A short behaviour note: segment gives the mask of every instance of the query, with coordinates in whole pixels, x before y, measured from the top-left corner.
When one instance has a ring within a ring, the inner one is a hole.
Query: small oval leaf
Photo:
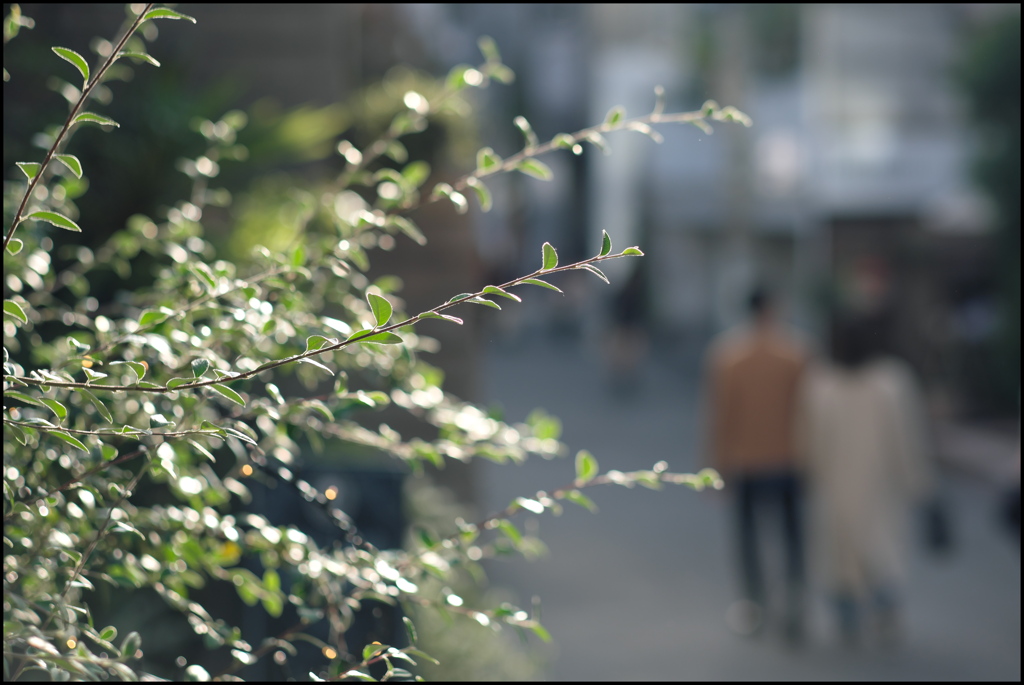
[[[30,180],[34,179],[39,173],[41,168],[41,163],[29,162],[16,162],[17,165],[27,177]]]
[[[67,48],[59,47],[51,47],[52,51],[62,58],[70,63],[78,69],[85,82],[89,81],[90,70],[87,62],[80,54]]]
[[[392,314],[393,309],[391,303],[385,298],[372,293],[367,293],[367,299],[375,319],[377,327],[386,325]]]
[[[89,452],[88,448],[80,441],[67,433],[59,431],[50,431],[49,434],[84,452]]]
[[[542,270],[549,270],[557,267],[558,261],[557,253],[554,247],[549,242],[545,242],[542,247]]]
[[[534,279],[525,279],[519,282],[522,283],[535,285],[547,288],[555,291],[560,293],[564,292],[557,287],[551,284],[538,279]]]
[[[67,217],[55,212],[38,211],[29,215],[26,219],[31,220],[45,221],[61,228],[76,232],[81,232],[81,228],[73,221]]]
[[[543,163],[535,159],[525,159],[518,164],[516,169],[526,174],[541,180],[549,180],[553,178],[553,173],[549,167]]]
[[[595,458],[586,450],[580,450],[575,457],[576,481],[578,486],[586,483],[593,479],[598,473],[598,464]]]
[[[119,127],[119,125],[116,121],[104,116],[90,112],[85,112],[76,116],[72,123],[75,124],[82,122],[91,122],[108,126]]]
[[[602,246],[600,251],[599,256],[603,256],[608,255],[611,251],[612,247],[612,243],[609,235],[606,231],[602,231],[603,234],[602,239]]]
[[[5,314],[18,319],[24,323],[28,323],[28,318],[21,306],[17,303],[11,300],[4,300],[3,306]]]
[[[191,367],[195,378],[200,378],[205,375],[210,366],[210,362],[206,359],[202,358],[198,358],[191,361]]]
[[[81,162],[75,155],[67,154],[55,154],[54,157],[63,164],[74,174],[76,178],[81,178],[83,173]]]
[[[143,21],[148,20],[161,18],[179,20],[186,20],[196,24],[196,19],[190,16],[182,14],[166,8],[152,9],[143,16]]]
[[[235,391],[223,385],[211,385],[207,387],[230,400],[244,407],[245,405],[245,400]]]

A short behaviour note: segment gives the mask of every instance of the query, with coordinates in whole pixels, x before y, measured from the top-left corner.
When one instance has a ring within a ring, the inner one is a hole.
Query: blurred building
[[[612,105],[624,105],[630,117],[652,111],[655,85],[665,86],[668,111],[693,111],[709,98],[739,108],[753,117],[753,128],[718,123],[711,137],[694,127],[662,125],[663,145],[630,131],[610,135],[610,156],[587,150],[581,163],[566,152],[547,157],[557,179],[549,184],[519,177],[502,181],[505,203],[476,223],[484,260],[511,262],[510,268],[533,269],[538,245],[547,239],[574,258],[595,253],[604,229],[618,246],[640,244],[648,256],[652,330],[673,349],[700,349],[712,334],[741,319],[743,296],[755,281],[767,281],[785,294],[792,319],[813,334],[820,331],[829,305],[839,299],[861,306],[886,308],[896,329],[893,344],[937,388],[956,375],[953,351],[959,338],[989,335],[994,325],[993,303],[986,295],[993,211],[969,178],[976,147],[965,102],[953,79],[972,22],[987,11],[967,4],[882,5],[592,4],[588,5],[418,6],[409,10],[419,26],[459,27],[463,37],[436,46],[436,56],[452,61],[473,60],[473,38],[492,34],[520,79],[510,89],[486,93],[492,112],[482,136],[504,155],[523,144],[509,122],[514,115],[526,115],[542,138],[601,122]],[[605,328],[608,308],[584,307],[584,325],[597,334]],[[623,260],[606,265],[614,286],[625,282],[629,265]]]

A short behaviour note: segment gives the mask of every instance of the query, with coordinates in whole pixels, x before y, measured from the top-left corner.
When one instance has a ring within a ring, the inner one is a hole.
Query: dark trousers
[[[762,565],[758,547],[758,538],[763,535],[765,521],[776,516],[781,518],[789,610],[798,612],[804,583],[804,556],[800,506],[802,497],[800,480],[795,474],[782,474],[738,476],[732,480],[736,490],[739,551],[743,588],[747,599],[763,605],[767,599]]]

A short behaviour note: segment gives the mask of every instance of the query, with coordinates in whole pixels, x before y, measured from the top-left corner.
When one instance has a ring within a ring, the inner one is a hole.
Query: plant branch
[[[32,195],[53,157],[67,135],[75,119],[95,88],[102,80],[110,66],[114,64],[120,56],[121,51],[128,40],[134,33],[145,19],[146,15],[156,3],[148,3],[112,50],[110,54],[101,67],[84,87],[78,100],[72,108],[60,131],[45,156],[38,171],[28,182],[26,191],[13,218],[12,223],[5,237],[2,248],[6,250],[18,225],[25,220],[23,214]]]
[[[163,393],[195,389],[200,387],[224,384],[253,377],[265,371],[341,349],[353,344],[412,325],[464,302],[482,299],[492,291],[485,289],[458,297],[396,324],[377,327],[333,344],[280,359],[267,362],[254,369],[213,379],[200,380],[171,387],[155,385],[151,387],[136,385],[112,385],[43,379],[27,376],[10,376],[13,380],[36,386],[79,388],[94,390]],[[624,256],[642,256],[642,252],[633,247],[621,253],[595,256],[569,265],[537,270],[527,275],[515,279],[499,286],[487,286],[487,288],[497,288],[503,291],[540,277],[571,270],[583,269],[595,263]]]

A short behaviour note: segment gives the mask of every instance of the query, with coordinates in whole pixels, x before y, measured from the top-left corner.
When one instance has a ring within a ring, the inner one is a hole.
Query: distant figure
[[[779,322],[774,301],[768,290],[759,286],[749,298],[751,325],[727,332],[713,342],[707,359],[710,465],[719,471],[736,501],[741,575],[744,597],[730,608],[727,617],[730,627],[742,634],[755,634],[764,624],[767,596],[758,546],[765,520],[760,514],[775,511],[781,516],[786,563],[786,583],[784,629],[786,638],[795,644],[803,637],[804,568],[800,508],[801,486],[796,464],[795,424],[798,390],[807,360],[805,346]]]
[[[611,390],[618,395],[625,395],[638,389],[640,382],[640,368],[648,350],[648,339],[645,326],[647,319],[646,271],[642,266],[637,265],[626,283],[616,295],[612,303],[613,327],[609,346]]]
[[[863,637],[865,609],[871,615],[875,635],[886,644],[899,637],[900,591],[904,581],[913,505],[932,494],[933,476],[925,450],[923,407],[911,369],[901,361],[881,353],[885,341],[880,319],[862,315],[838,319],[831,327],[831,365],[824,364],[810,369],[801,397],[799,427],[800,452],[805,460],[813,504],[812,546],[820,560],[825,584],[831,595],[843,640],[856,645]]]

